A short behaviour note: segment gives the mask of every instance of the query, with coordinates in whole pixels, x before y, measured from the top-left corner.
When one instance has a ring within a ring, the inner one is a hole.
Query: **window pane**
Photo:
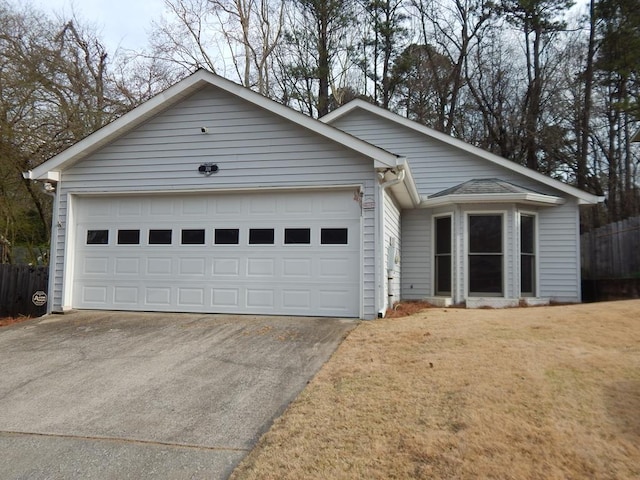
[[[442,255],[436,257],[436,295],[442,295],[451,293],[451,255]]]
[[[215,235],[214,244],[239,244],[239,229],[215,229]]]
[[[348,228],[321,228],[321,244],[348,244]]]
[[[136,245],[140,243],[140,230],[118,230],[118,235],[117,244],[123,244]]]
[[[451,253],[451,217],[441,217],[436,219],[435,225],[436,229],[435,235],[436,243],[436,254],[447,254]]]
[[[521,255],[521,294],[526,295],[534,295],[535,275],[535,257],[531,255]]]
[[[284,233],[284,244],[310,244],[310,228],[286,228]]]
[[[87,230],[87,244],[108,244],[109,230]]]
[[[250,229],[249,234],[249,244],[274,244],[274,229]]]
[[[525,253],[534,254],[534,246],[535,226],[534,217],[530,216],[522,215],[520,221],[521,219],[521,252]]]
[[[205,244],[205,233],[204,229],[187,229],[182,231],[182,244],[186,245]]]
[[[488,293],[495,294],[502,294],[502,264],[503,260],[501,255],[471,255],[469,258],[469,291],[471,295]]]
[[[155,229],[157,230],[149,230],[149,244],[157,244],[170,245],[172,242],[172,230],[168,229],[169,230],[161,230]]]
[[[474,215],[469,217],[469,253],[502,253],[502,215]]]

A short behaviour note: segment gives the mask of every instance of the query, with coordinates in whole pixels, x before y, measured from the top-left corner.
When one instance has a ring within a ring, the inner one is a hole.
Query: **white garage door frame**
[[[206,190],[149,191],[139,192],[122,191],[118,192],[95,192],[67,193],[67,202],[64,257],[62,292],[62,302],[63,310],[74,309],[73,305],[77,303],[74,298],[74,288],[78,231],[78,208],[84,198],[92,198],[101,197],[106,199],[113,200],[124,197],[143,197],[187,195],[197,195],[220,196],[227,194],[263,194],[267,193],[278,194],[296,193],[339,192],[362,192],[362,185],[353,185],[299,187],[291,188],[261,188]],[[362,211],[359,218],[357,244],[359,249],[357,263],[359,267],[358,278],[358,297],[357,301],[359,318],[363,318],[365,308],[364,303],[364,291],[365,287],[364,270],[364,242],[364,216]]]

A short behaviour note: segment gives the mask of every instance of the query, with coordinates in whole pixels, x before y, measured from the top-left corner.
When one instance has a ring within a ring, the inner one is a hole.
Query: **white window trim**
[[[464,212],[464,223],[463,227],[464,247],[464,298],[481,298],[485,297],[492,298],[507,298],[507,273],[506,269],[507,263],[507,257],[510,253],[509,251],[507,231],[507,218],[509,211],[505,209],[498,210],[469,210]],[[469,289],[470,272],[469,271],[469,216],[480,216],[482,215],[500,215],[502,219],[502,295],[491,294],[483,295],[471,295]]]

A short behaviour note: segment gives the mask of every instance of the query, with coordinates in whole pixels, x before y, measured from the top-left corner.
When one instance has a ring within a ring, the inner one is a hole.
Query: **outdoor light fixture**
[[[211,163],[207,163],[200,165],[198,168],[198,172],[205,175],[210,175],[219,171],[219,167],[215,164]]]

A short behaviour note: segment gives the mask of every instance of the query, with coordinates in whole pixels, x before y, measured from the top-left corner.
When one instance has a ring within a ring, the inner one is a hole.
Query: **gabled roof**
[[[465,142],[374,105],[360,99],[356,99],[321,118],[321,121],[330,124],[356,110],[362,110],[413,130],[433,139],[444,143],[507,169],[565,193],[576,198],[579,204],[594,204],[604,201],[604,197],[594,195],[532,170],[499,156],[474,146]]]
[[[200,89],[210,85],[229,93],[256,106],[297,124],[373,160],[375,168],[394,167],[405,163],[405,159],[357,138],[342,131],[267,98],[251,90],[208,71],[201,69],[148,100],[124,115],[93,133],[77,143],[28,172],[24,173],[25,178],[36,180],[58,180],[60,172],[104,146],[132,130],[144,122]]]

